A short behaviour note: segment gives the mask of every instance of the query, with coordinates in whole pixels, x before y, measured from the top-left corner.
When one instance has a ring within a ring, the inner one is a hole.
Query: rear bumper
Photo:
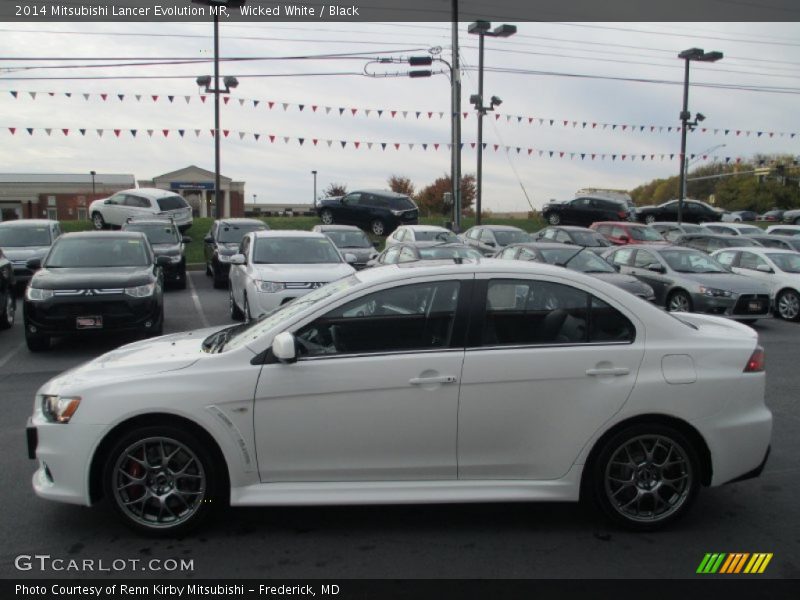
[[[757,467],[752,470],[729,481],[726,483],[733,483],[742,481],[754,478],[759,477],[763,471],[765,467],[771,451],[771,446],[768,446],[766,452],[762,461]]]

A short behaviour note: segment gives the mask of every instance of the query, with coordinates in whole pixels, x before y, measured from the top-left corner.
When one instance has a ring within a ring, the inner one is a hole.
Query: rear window
[[[416,209],[417,207],[411,199],[407,197],[402,197],[400,198],[395,198],[391,199],[390,204],[391,208],[398,210],[403,210]]]
[[[189,206],[183,197],[176,195],[172,196],[168,196],[157,200],[158,205],[160,210],[163,211],[175,210],[185,208]]]

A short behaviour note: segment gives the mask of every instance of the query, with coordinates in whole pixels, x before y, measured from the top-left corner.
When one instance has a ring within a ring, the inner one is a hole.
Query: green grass
[[[203,248],[203,239],[210,229],[214,219],[206,216],[206,218],[194,218],[192,225],[184,234],[192,238],[192,242],[186,246],[187,264],[204,263]],[[309,230],[320,222],[316,216],[312,217],[266,217],[261,219],[272,229],[281,230]],[[546,225],[541,219],[524,219],[494,218],[483,218],[483,224],[506,225],[516,226],[528,232],[534,232]],[[62,221],[61,225],[63,232],[71,232],[92,230],[91,221]],[[444,217],[424,217],[419,220],[421,224],[443,226],[446,220]],[[474,218],[463,218],[461,229],[465,230],[474,225]],[[379,242],[379,247],[383,250],[384,238],[369,235],[371,240]]]

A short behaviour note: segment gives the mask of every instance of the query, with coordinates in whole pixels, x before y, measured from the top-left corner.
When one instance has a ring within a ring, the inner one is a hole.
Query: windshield
[[[581,246],[588,247],[607,247],[613,245],[605,237],[593,232],[574,231],[570,232],[570,236],[575,243]]]
[[[427,241],[450,242],[459,242],[458,237],[452,232],[448,230],[436,230],[430,231],[415,231],[414,233],[416,241]]]
[[[655,230],[647,227],[630,227],[629,230],[632,239],[639,241],[656,241],[663,242],[664,238]]]
[[[188,206],[187,202],[181,196],[176,195],[172,196],[168,196],[157,200],[158,206],[161,211],[166,211],[187,208]]]
[[[266,224],[250,223],[243,223],[241,224],[227,224],[220,226],[218,236],[218,242],[226,244],[239,244],[247,233],[253,231],[268,230]]]
[[[56,242],[47,258],[44,266],[48,268],[86,268],[147,266],[152,263],[143,239],[129,238],[110,238],[98,236],[90,237],[68,238],[62,237]]]
[[[237,325],[224,331],[232,331],[229,338],[225,342],[225,348],[230,349],[235,348],[257,339],[267,332],[285,321],[291,320],[295,316],[334,295],[360,284],[360,280],[354,274],[349,277],[337,280],[281,306],[278,310],[250,323],[245,326]],[[217,332],[206,340],[216,335],[222,332]]]
[[[573,270],[590,273],[593,272],[608,272],[612,273],[616,272],[614,268],[604,260],[591,251],[582,251],[569,248],[542,248],[539,250],[549,264],[564,266]]]
[[[754,226],[739,226],[735,228],[742,235],[755,235],[764,233],[761,228]]]
[[[800,254],[796,253],[771,253],[767,255],[775,264],[782,271],[790,273],[800,273]]]
[[[709,256],[699,251],[670,250],[659,251],[661,256],[674,271],[682,273],[727,273],[728,271],[719,263]]]
[[[446,259],[459,258],[478,259],[482,258],[482,254],[474,249],[466,247],[434,247],[419,248],[418,251],[421,259],[426,260]]]
[[[271,238],[256,238],[253,254],[253,263],[258,264],[307,264],[330,263],[341,263],[342,259],[335,247],[327,237],[275,237]]]
[[[372,246],[369,239],[363,231],[327,231],[323,233],[339,248],[368,248]]]
[[[0,227],[0,247],[20,247],[49,246],[51,243],[49,227],[45,226],[33,226],[25,227],[16,226],[12,227]]]
[[[515,243],[523,243],[531,241],[529,235],[523,231],[519,230],[494,230],[494,234],[497,241],[500,246],[506,246]]]
[[[175,228],[169,224],[128,224],[123,228],[127,231],[141,232],[145,234],[151,245],[160,244],[175,244],[181,241]]]

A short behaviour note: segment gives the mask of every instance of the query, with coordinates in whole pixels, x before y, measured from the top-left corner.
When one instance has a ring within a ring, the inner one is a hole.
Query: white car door
[[[470,282],[461,282],[454,276],[431,281],[393,286],[361,296],[330,311],[295,330],[299,359],[293,364],[265,364],[256,389],[254,422],[260,475],[262,482],[446,480],[455,479],[459,383],[464,355],[463,337]]]
[[[563,477],[570,469],[581,450],[594,433],[623,406],[632,390],[644,352],[644,327],[631,313],[602,300],[566,280],[499,279],[481,280],[480,274],[476,282],[474,315],[482,313],[482,319],[474,318],[465,357],[459,406],[459,479],[517,479],[548,480]]]

